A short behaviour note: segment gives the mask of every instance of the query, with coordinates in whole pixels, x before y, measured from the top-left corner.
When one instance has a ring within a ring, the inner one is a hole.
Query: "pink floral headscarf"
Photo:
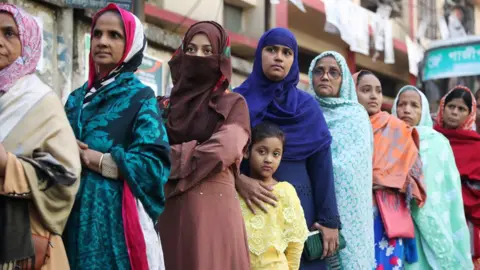
[[[41,56],[42,36],[40,28],[34,18],[23,10],[14,5],[2,3],[0,6],[0,11],[8,12],[12,15],[17,25],[19,32],[19,36],[22,47],[22,52],[20,57],[10,65],[0,71],[0,92],[7,92],[16,81],[25,75],[34,73]]]

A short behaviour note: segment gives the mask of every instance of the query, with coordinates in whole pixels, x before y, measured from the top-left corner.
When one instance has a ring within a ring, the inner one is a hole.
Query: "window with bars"
[[[421,1],[417,1],[417,13],[418,27],[420,31],[424,31],[424,37],[431,40],[435,40],[439,38],[439,28],[437,16],[437,7],[436,0],[423,0]]]

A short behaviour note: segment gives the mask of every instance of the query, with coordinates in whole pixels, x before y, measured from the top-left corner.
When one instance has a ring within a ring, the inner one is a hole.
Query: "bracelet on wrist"
[[[99,172],[102,172],[102,165],[104,157],[104,154],[102,154],[99,161],[98,168]]]

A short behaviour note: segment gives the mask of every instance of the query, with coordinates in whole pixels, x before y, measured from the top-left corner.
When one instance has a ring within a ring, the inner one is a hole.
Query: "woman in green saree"
[[[414,126],[420,136],[420,154],[423,164],[423,170],[428,200],[421,210],[415,203],[411,209],[414,222],[419,261],[413,264],[406,264],[406,269],[473,269],[470,248],[470,238],[463,208],[460,177],[449,141],[442,135],[433,129],[433,125],[430,113],[428,101],[423,93],[413,86],[405,86],[399,92],[395,100],[391,113],[409,125]]]

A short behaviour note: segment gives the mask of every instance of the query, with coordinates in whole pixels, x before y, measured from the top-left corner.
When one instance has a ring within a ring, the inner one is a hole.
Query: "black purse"
[[[320,231],[316,231],[310,232],[304,246],[304,253],[305,259],[309,261],[313,261],[321,258],[321,257],[323,253],[323,235]],[[337,254],[339,250],[343,250],[346,246],[346,242],[342,234],[340,232],[339,234],[339,247],[336,253],[334,254]]]

